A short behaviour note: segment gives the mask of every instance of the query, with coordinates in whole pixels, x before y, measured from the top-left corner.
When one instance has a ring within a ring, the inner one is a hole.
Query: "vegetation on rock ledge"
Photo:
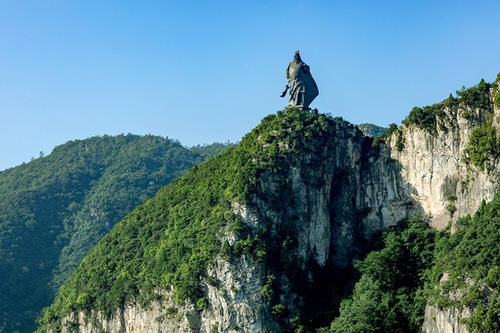
[[[464,157],[466,161],[470,162],[479,167],[484,169],[487,165],[487,162],[491,160],[494,161],[500,157],[500,138],[497,138],[495,128],[494,129],[490,120],[481,126],[473,130],[470,136],[468,145],[464,150]]]
[[[437,129],[437,119],[444,115],[444,108],[449,108],[456,107],[460,105],[467,108],[487,110],[491,110],[490,95],[490,89],[493,85],[485,82],[483,78],[477,85],[467,89],[464,87],[456,92],[457,96],[456,98],[451,95],[443,101],[430,106],[418,107],[414,107],[410,112],[408,116],[403,120],[402,124],[407,126],[413,124],[419,128],[435,132]],[[467,118],[471,115],[466,111],[464,118]]]
[[[444,234],[439,238],[436,246],[435,263],[431,273],[433,283],[427,288],[431,303],[436,302],[438,306],[446,308],[455,307],[462,309],[466,307],[471,310],[473,316],[464,320],[473,332],[495,332],[500,330],[500,191],[498,191],[494,199],[488,204],[483,203],[473,217],[468,216],[460,219],[456,222],[457,230],[452,235]],[[447,279],[440,281],[444,273],[447,273]]]

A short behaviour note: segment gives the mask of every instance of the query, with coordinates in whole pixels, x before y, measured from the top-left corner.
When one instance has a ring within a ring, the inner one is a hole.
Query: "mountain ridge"
[[[157,196],[139,207],[96,246],[62,288],[54,304],[46,310],[39,331],[70,331],[95,332],[102,330],[109,332],[146,330],[163,332],[234,331],[308,331],[323,328],[336,314],[339,304],[353,280],[329,282],[334,276],[349,272],[353,259],[361,259],[369,249],[371,240],[379,232],[419,212],[437,229],[452,228],[458,217],[475,213],[483,200],[491,201],[498,189],[499,174],[496,135],[478,130],[487,124],[498,131],[498,82],[487,84],[483,82],[437,105],[413,109],[401,128],[392,128],[379,141],[366,137],[354,126],[340,119],[290,108],[267,117],[234,148],[192,171],[159,192]],[[470,156],[486,153],[487,162],[477,162]],[[470,145],[474,133],[486,147]]]
[[[55,148],[51,154],[3,171],[0,175],[0,249],[3,259],[0,263],[0,275],[2,302],[0,313],[0,329],[12,332],[33,330],[36,313],[49,304],[57,288],[78,264],[87,251],[118,221],[136,205],[155,194],[156,190],[182,174],[194,165],[206,159],[210,153],[204,156],[200,153],[204,148],[198,146],[198,152],[192,152],[171,139],[154,136],[131,135],[93,137],[88,139],[70,141]],[[221,146],[207,147],[215,153]]]

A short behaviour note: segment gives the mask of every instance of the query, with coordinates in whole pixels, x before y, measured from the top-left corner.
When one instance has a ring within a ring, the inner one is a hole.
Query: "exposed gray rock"
[[[195,305],[189,302],[181,306],[173,302],[173,292],[158,291],[164,296],[164,301],[153,301],[146,307],[136,304],[129,304],[123,309],[119,309],[109,319],[98,312],[89,317],[82,313],[65,318],[66,324],[63,333],[72,332],[70,327],[82,333],[104,332],[109,333],[155,332],[159,333],[178,332],[279,332],[279,327],[272,319],[269,305],[260,292],[265,280],[263,263],[257,263],[243,255],[238,261],[230,263],[218,257],[208,270],[208,276],[213,277],[213,285],[204,281],[208,303],[207,307],[203,309],[197,309]]]
[[[471,132],[485,122],[491,114],[482,109],[446,109],[444,118],[438,119],[437,134],[413,126],[402,128],[403,151],[396,149],[396,135],[392,135],[390,155],[402,165],[401,177],[414,188],[409,194],[418,202],[434,227],[441,229],[445,228],[450,221],[454,221],[459,217],[474,213],[479,206],[482,200],[491,201],[497,189],[500,179],[500,172],[498,166],[486,172],[471,164],[464,161],[463,150],[468,144]],[[466,120],[462,115],[466,110],[471,116]],[[452,215],[449,211],[453,205],[456,210]],[[496,110],[494,115],[498,116],[500,110]]]
[[[424,323],[422,329],[424,333],[469,333],[469,330],[466,325],[460,322],[460,320],[468,316],[468,311],[462,312],[455,308],[445,309],[440,309],[435,306],[431,306],[427,305],[425,311]]]

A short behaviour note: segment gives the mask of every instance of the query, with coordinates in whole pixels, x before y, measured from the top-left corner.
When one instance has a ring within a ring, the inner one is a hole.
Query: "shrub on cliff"
[[[500,140],[497,138],[495,129],[493,127],[491,122],[486,122],[480,127],[473,130],[470,136],[468,145],[463,152],[465,160],[481,168],[485,168],[488,160],[494,160],[500,157]]]
[[[418,107],[414,107],[406,118],[402,122],[402,124],[408,126],[412,124],[424,130],[436,131],[437,127],[437,118],[444,116],[444,107],[452,108],[461,104],[464,107],[477,108],[485,110],[491,109],[490,96],[490,90],[491,84],[486,82],[482,79],[478,84],[467,89],[464,87],[456,92],[457,94],[457,98],[455,98],[451,95],[446,99],[439,103],[430,106]]]
[[[440,102],[431,106],[415,107],[411,110],[409,114],[405,120],[403,120],[403,124],[409,126],[407,125],[413,124],[422,129],[436,131],[436,118],[442,114],[442,110],[443,106]]]

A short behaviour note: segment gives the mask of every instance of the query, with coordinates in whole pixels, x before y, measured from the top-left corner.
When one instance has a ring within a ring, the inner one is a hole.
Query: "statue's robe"
[[[286,71],[286,75],[288,80],[288,85],[290,90],[289,95],[290,93],[289,105],[301,107],[308,110],[310,104],[319,93],[318,88],[310,72],[309,66],[302,61],[296,62],[294,59],[289,65]]]

